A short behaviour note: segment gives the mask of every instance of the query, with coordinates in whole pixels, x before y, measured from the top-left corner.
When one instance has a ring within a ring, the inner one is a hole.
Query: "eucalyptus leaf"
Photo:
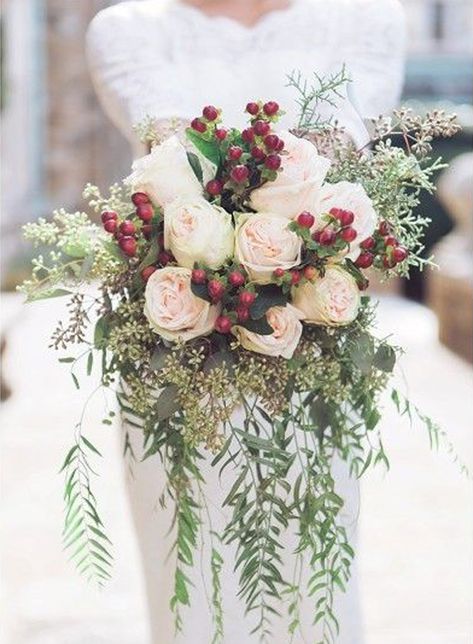
[[[373,365],[378,369],[385,372],[390,373],[393,371],[396,361],[396,354],[393,348],[386,344],[381,344],[378,348],[374,356]]]
[[[275,306],[286,306],[288,299],[288,295],[283,293],[282,289],[276,285],[271,284],[269,285],[262,286],[257,289],[257,296],[250,308],[250,315],[253,320],[257,320],[263,317],[268,310],[269,309]]]
[[[208,373],[214,369],[220,368],[224,366],[226,367],[228,371],[232,371],[235,365],[236,360],[233,353],[229,351],[218,351],[208,357],[203,366],[204,373]]]
[[[191,281],[191,289],[193,294],[198,297],[208,302],[212,302],[212,300],[208,292],[207,285],[205,284],[197,284]]]
[[[162,346],[158,346],[153,353],[150,361],[150,365],[153,370],[158,371],[164,368],[167,358],[172,355],[172,351],[170,348]]]
[[[259,335],[270,335],[274,333],[274,330],[265,317],[256,320],[250,319],[243,323],[239,325],[246,329]]]
[[[27,302],[34,302],[42,300],[62,297],[70,295],[73,295],[73,292],[69,290],[61,288],[51,289],[43,290],[33,294],[28,297]]]
[[[175,412],[179,410],[180,406],[177,396],[178,392],[178,387],[175,385],[169,385],[160,394],[156,402],[157,416],[158,421],[166,420],[175,414]]]

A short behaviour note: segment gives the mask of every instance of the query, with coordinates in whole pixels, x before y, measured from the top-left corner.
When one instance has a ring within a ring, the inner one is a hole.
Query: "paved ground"
[[[138,571],[137,555],[124,495],[118,442],[112,428],[100,424],[100,405],[90,411],[87,422],[91,434],[107,456],[98,491],[119,554],[112,583],[101,594],[86,586],[69,567],[60,546],[62,480],[55,474],[70,441],[71,431],[87,391],[78,396],[54,354],[46,350],[48,331],[59,312],[58,305],[44,304],[20,310],[18,297],[4,298],[2,328],[9,327],[9,351],[4,364],[15,394],[2,408],[0,438],[1,452],[2,502],[0,507],[2,586],[2,644],[145,644],[147,640],[142,583]],[[366,644],[470,644],[473,640],[473,543],[472,488],[445,455],[430,455],[425,432],[417,425],[412,429],[389,412],[384,423],[386,446],[391,456],[392,468],[388,477],[379,472],[368,475],[363,484],[359,555],[366,638]],[[466,460],[473,464],[473,438],[472,369],[436,343],[434,319],[421,308],[386,299],[381,308],[384,328],[394,328],[409,352],[402,363],[412,399],[441,422]]]

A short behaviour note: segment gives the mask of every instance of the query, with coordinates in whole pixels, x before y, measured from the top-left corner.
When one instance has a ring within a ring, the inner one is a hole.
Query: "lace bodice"
[[[287,74],[294,70],[309,78],[315,70],[319,75],[338,71],[344,62],[353,81],[349,90],[350,99],[339,106],[335,115],[357,141],[363,138],[362,117],[374,116],[391,109],[398,100],[402,82],[405,33],[403,14],[399,0],[293,0],[289,8],[267,14],[254,27],[247,27],[227,17],[210,17],[179,0],[143,0],[119,3],[99,13],[90,26],[87,42],[88,55],[96,90],[107,113],[133,144],[137,141],[131,126],[149,115],[160,119],[179,118],[188,119],[198,114],[204,104],[213,103],[224,109],[227,123],[241,127],[245,119],[242,102],[257,98],[278,100],[287,112],[283,126],[294,125],[297,108],[294,99],[294,89],[286,87]]]

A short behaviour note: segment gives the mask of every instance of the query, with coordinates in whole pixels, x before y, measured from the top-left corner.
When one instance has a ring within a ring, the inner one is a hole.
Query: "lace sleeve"
[[[389,112],[398,104],[403,86],[406,37],[406,28],[404,11],[399,0],[357,0],[346,14],[347,21],[341,49],[340,60],[346,62],[353,82],[350,88],[350,95],[360,113],[364,118],[373,117]]]
[[[157,121],[175,118],[188,119],[190,115],[186,113],[183,107],[189,103],[181,93],[186,89],[175,83],[176,75],[168,58],[170,34],[164,29],[154,31],[146,28],[146,16],[140,16],[140,2],[127,2],[109,8],[97,14],[88,29],[86,45],[89,65],[95,89],[104,109],[114,123],[135,146],[137,139],[133,126],[148,116],[154,117]]]

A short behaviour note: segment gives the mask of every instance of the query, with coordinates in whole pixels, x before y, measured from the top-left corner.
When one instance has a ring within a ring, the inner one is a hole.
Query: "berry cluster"
[[[241,195],[249,188],[254,188],[268,180],[275,179],[282,164],[281,154],[284,150],[284,142],[273,130],[271,125],[279,119],[281,112],[278,104],[274,102],[252,102],[247,105],[246,110],[250,117],[250,126],[241,132],[234,130],[227,130],[220,125],[221,111],[211,105],[204,108],[201,116],[194,119],[190,127],[206,141],[214,143],[218,148],[222,162],[216,177],[207,183],[206,190],[210,197],[222,199],[225,206],[225,198],[234,194]]]
[[[234,265],[223,275],[197,267],[192,272],[192,283],[194,292],[215,304],[222,302],[224,306],[222,313],[216,320],[215,328],[219,333],[228,334],[235,323],[244,324],[250,317],[250,308],[256,299],[257,295],[253,288],[248,285],[247,275],[241,267]]]
[[[367,238],[361,242],[360,247],[362,251],[354,264],[359,268],[366,269],[372,266],[382,269],[391,269],[395,267],[406,260],[409,254],[407,249],[401,245],[398,239],[393,235],[388,222],[382,221],[374,235]]]
[[[147,281],[153,272],[159,267],[164,267],[174,260],[172,255],[164,249],[164,237],[160,223],[160,217],[153,206],[147,194],[140,192],[135,192],[131,198],[136,210],[126,218],[120,221],[116,211],[102,211],[101,218],[104,230],[113,236],[122,252],[128,257],[132,258],[137,256],[140,245],[147,246],[146,242],[156,239],[158,249],[155,263],[144,268],[141,272],[142,280]]]

